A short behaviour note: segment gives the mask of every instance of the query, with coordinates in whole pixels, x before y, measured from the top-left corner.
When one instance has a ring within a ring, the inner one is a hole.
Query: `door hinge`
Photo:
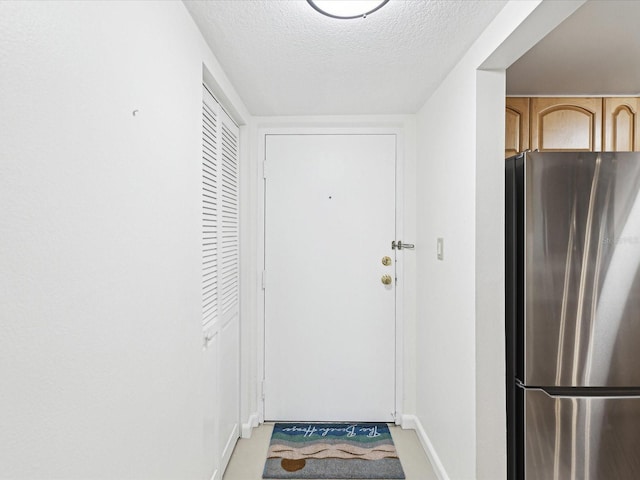
[[[262,275],[261,284],[263,291],[266,287],[266,271],[262,271]]]
[[[265,390],[266,390],[265,386],[265,382],[264,379],[261,383],[261,398],[264,402],[265,398]]]
[[[263,178],[266,179],[267,177],[267,163],[268,162],[264,161],[262,163],[263,174]]]

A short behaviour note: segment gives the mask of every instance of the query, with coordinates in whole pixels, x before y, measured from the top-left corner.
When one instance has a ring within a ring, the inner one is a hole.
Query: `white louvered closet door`
[[[202,320],[204,340],[203,390],[205,395],[204,441],[205,451],[205,464],[203,470],[203,480],[220,479],[228,462],[239,434],[239,201],[239,130],[205,87],[203,91],[202,160]]]

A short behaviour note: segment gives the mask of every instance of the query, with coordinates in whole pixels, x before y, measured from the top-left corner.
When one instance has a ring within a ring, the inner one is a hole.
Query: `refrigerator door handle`
[[[601,398],[605,399],[626,398],[640,398],[640,387],[536,387],[525,387],[521,382],[516,382],[517,387],[530,391],[535,390],[544,393],[547,397],[555,399],[580,398]]]

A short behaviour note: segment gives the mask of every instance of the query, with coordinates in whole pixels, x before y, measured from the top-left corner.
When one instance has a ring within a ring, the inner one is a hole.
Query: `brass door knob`
[[[384,266],[388,266],[391,265],[392,261],[392,259],[388,256],[384,256],[382,259],[382,263]]]
[[[381,277],[381,282],[385,285],[390,285],[392,282],[392,278],[390,275],[386,274]]]

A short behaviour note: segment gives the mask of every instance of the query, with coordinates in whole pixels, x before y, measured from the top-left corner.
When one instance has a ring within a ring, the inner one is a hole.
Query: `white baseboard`
[[[257,413],[252,413],[249,417],[247,422],[242,424],[242,428],[241,435],[242,438],[250,438],[252,434],[252,430],[259,425],[259,418]]]
[[[422,425],[417,416],[413,415],[402,415],[401,423],[402,429],[411,429],[415,430],[421,444],[439,480],[450,480],[448,475]]]
[[[233,429],[227,441],[225,446],[222,451],[221,460],[220,458],[221,467],[220,469],[223,475],[227,467],[236,444],[238,439],[238,426],[236,425]]]

